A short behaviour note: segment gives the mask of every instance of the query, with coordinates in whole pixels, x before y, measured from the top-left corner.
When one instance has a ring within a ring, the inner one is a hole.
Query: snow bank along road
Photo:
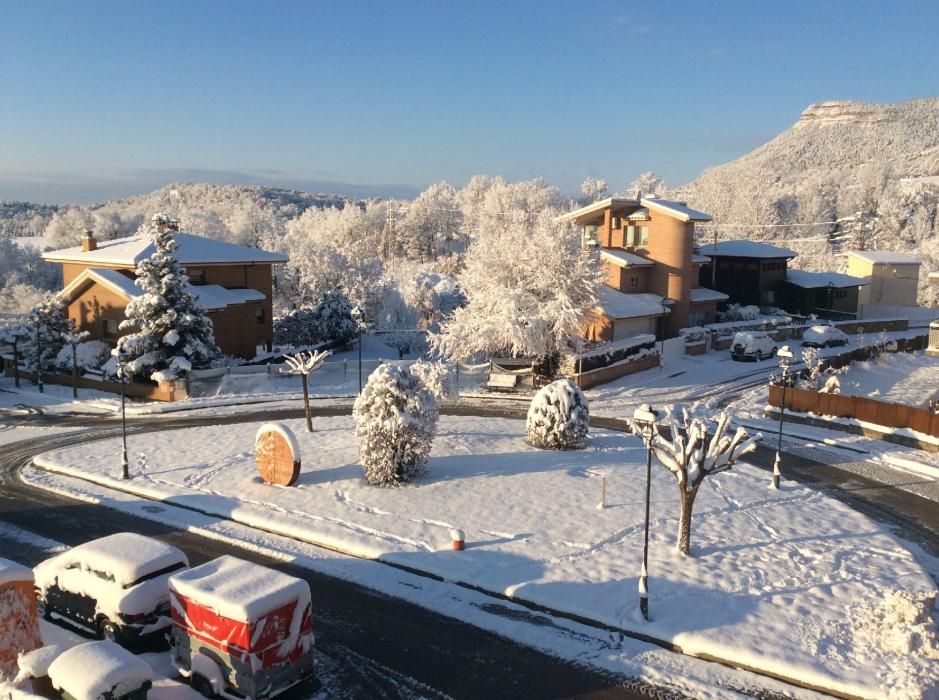
[[[820,487],[824,483],[841,487],[832,493],[830,487],[825,487],[832,495],[839,496],[853,506],[865,511],[871,517],[891,524],[900,536],[920,542],[927,547],[935,548],[937,528],[931,517],[936,515],[925,503],[919,503],[915,498],[878,485],[872,481],[845,474],[839,470],[802,460],[788,459],[790,474],[798,474],[806,481]],[[284,412],[276,413],[266,412],[262,415],[254,414],[244,414],[234,419],[220,419],[216,416],[198,420],[148,421],[146,429],[192,426],[199,424],[264,420],[273,417],[286,417]],[[8,464],[4,459],[4,466],[10,467],[28,457],[27,452],[36,452],[68,442],[79,441],[115,435],[115,429],[76,436],[61,436],[50,441],[44,441],[40,444],[27,444],[22,452]],[[597,419],[594,424],[621,430],[625,425],[622,421]],[[768,467],[771,463],[772,451],[766,450],[753,461]],[[538,696],[537,689],[528,687],[529,674],[522,672],[520,677],[526,680],[525,696]],[[548,696],[570,694],[559,690],[556,684],[552,683]],[[337,414],[348,412],[340,406],[322,413]],[[469,413],[484,413],[480,408],[459,411]],[[6,491],[11,479],[7,478],[7,482],[2,485],[2,491]],[[499,416],[507,415],[505,411],[494,411]],[[452,685],[435,687],[446,687],[449,692],[453,692]],[[481,651],[480,647],[473,645],[474,653]],[[513,671],[509,673],[516,679],[520,676]],[[584,686],[579,691],[589,690],[591,686]],[[290,415],[299,415],[300,411],[291,411]],[[468,693],[456,691],[457,695],[463,696]],[[51,500],[44,495],[40,500],[45,501]],[[136,524],[129,529],[141,529]],[[134,426],[135,431],[145,426]],[[422,644],[420,637],[414,643]],[[83,539],[91,536],[82,533]],[[435,635],[434,647],[438,646]],[[488,689],[486,694],[492,694],[492,690]],[[848,492],[840,492],[847,487]],[[368,594],[374,599],[374,593]],[[423,650],[420,654],[426,658]],[[508,644],[501,639],[503,645]],[[430,614],[423,610],[424,615]],[[319,585],[318,581],[312,585]]]

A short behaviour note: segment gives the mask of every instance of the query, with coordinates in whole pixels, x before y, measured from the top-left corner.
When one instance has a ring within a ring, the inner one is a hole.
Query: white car
[[[181,550],[161,541],[133,533],[119,533],[78,545],[34,567],[37,612],[47,619],[59,618],[95,632],[104,639],[131,642],[166,629],[170,624],[168,579],[170,575],[188,567],[188,560]]]
[[[848,336],[842,331],[834,326],[822,325],[817,325],[809,328],[803,333],[803,346],[810,347],[827,347],[842,346],[848,344]]]
[[[751,360],[756,361],[774,356],[778,348],[776,341],[765,332],[739,332],[734,335],[731,347],[731,359],[739,361]]]

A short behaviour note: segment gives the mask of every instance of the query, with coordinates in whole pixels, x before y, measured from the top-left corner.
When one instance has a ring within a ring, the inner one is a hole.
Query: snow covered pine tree
[[[589,431],[589,412],[588,401],[578,386],[568,379],[561,379],[548,384],[536,393],[528,410],[526,427],[529,440],[532,445],[538,448],[560,450],[581,448]]]
[[[173,254],[177,246],[170,228],[164,225],[168,218],[159,214],[153,217],[151,226],[155,249],[152,255],[138,264],[136,270],[136,284],[144,293],[129,302],[125,311],[126,320],[121,323],[120,329],[134,331],[118,339],[117,349],[127,360],[128,372],[132,375],[143,375],[154,381],[172,380],[194,368],[204,367],[221,354],[214,340],[212,323],[203,309],[186,289],[188,279],[183,268]]]
[[[438,416],[437,403],[432,393],[417,376],[411,374],[408,369],[384,363],[372,373],[353,407],[353,416],[359,441],[360,458],[369,484],[381,486],[398,486],[423,473],[436,431]]]
[[[58,296],[48,292],[38,304],[29,312],[25,326],[27,333],[22,344],[22,357],[28,371],[35,371],[40,364],[42,371],[50,371],[59,352],[65,343],[62,334],[71,330],[72,325],[66,314],[64,301]]]

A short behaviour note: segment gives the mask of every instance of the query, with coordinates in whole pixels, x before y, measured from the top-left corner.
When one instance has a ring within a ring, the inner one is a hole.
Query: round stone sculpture
[[[287,486],[293,485],[299,477],[301,465],[300,450],[296,437],[291,430],[281,423],[266,423],[260,427],[256,436],[255,456],[260,475],[266,483]]]

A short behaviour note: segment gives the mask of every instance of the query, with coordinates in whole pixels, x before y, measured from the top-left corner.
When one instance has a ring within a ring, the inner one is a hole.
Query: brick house
[[[288,261],[285,255],[201,237],[179,231],[174,221],[163,224],[175,231],[174,238],[178,246],[175,255],[189,277],[188,290],[206,310],[213,323],[216,342],[223,353],[244,358],[255,357],[259,345],[269,349],[272,343],[272,265]],[[81,246],[42,253],[44,259],[62,265],[64,287],[60,295],[66,300],[68,317],[74,321],[79,330],[88,331],[90,338],[115,343],[120,335],[119,324],[124,320],[126,303],[143,292],[134,284],[137,263],[152,256],[154,245],[147,235],[98,242],[90,231],[85,233]]]
[[[588,339],[600,341],[619,339],[642,333],[654,333],[659,337],[675,337],[680,328],[714,322],[717,304],[727,299],[728,295],[699,286],[699,268],[709,259],[694,252],[694,223],[712,221],[708,214],[689,208],[685,203],[652,197],[633,199],[610,197],[566,214],[560,219],[583,227],[584,244],[598,248],[605,284],[596,311],[586,319],[585,335]]]

